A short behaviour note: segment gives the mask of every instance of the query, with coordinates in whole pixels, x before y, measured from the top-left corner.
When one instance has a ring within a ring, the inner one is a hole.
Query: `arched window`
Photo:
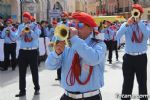
[[[63,9],[60,3],[58,2],[55,3],[57,4],[54,4],[53,10],[58,10],[63,11]]]
[[[32,0],[22,0],[22,2],[35,2]]]

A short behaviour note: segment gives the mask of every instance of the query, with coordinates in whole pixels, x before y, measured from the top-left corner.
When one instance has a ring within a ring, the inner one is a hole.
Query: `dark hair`
[[[104,19],[102,23],[105,24],[106,20],[105,21]]]
[[[52,28],[52,24],[48,24],[48,26],[47,26],[49,30]]]
[[[43,19],[40,23],[40,24],[44,24],[45,22]]]

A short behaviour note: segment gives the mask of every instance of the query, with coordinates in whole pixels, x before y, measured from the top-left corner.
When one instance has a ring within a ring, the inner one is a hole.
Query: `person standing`
[[[29,12],[24,12],[23,15],[23,23],[19,25],[18,30],[18,35],[20,42],[19,59],[19,87],[20,91],[19,94],[15,95],[17,97],[21,97],[26,95],[26,73],[28,65],[30,66],[33,82],[35,87],[34,88],[35,90],[34,95],[38,95],[39,93],[40,88],[39,84],[38,67],[38,48],[39,46],[38,39],[41,31],[40,30],[37,26],[34,32],[31,27],[32,27],[31,24],[32,26],[31,20],[31,16]]]
[[[136,13],[140,14],[139,18],[135,18],[134,16],[130,17],[127,22],[123,23],[120,28],[117,32],[117,42],[123,36],[121,35],[125,35],[126,40],[125,43],[125,53],[123,57],[122,72],[123,70],[123,78],[122,95],[122,100],[130,100],[131,98],[133,87],[134,81],[134,77],[136,74],[138,85],[139,93],[140,97],[145,95],[146,96],[147,94],[147,53],[146,55],[147,47],[147,41],[150,35],[150,30],[148,30],[146,26],[142,20],[141,21],[141,17],[144,11],[141,5],[137,4],[133,4],[132,6],[133,10],[137,10],[140,11]],[[148,100],[148,97],[142,97],[140,100]]]
[[[54,47],[55,50],[51,52],[50,53],[45,63],[46,63],[47,68],[52,70],[56,69],[61,68],[61,86],[65,89],[65,93],[62,96],[60,100],[102,100],[100,89],[104,84],[104,69],[106,50],[106,46],[102,39],[97,39],[98,31],[99,30],[95,31],[97,27],[97,26],[92,16],[86,13],[82,12],[74,12],[72,15],[72,22],[74,23],[75,27],[70,27],[70,35],[69,40],[71,44],[69,47],[65,47],[65,41],[59,41]]]
[[[68,27],[69,27],[68,13],[64,11],[61,13],[61,20],[57,25],[61,25],[62,24]],[[61,68],[57,69],[57,78],[54,80],[59,80],[60,82],[61,78]],[[57,27],[58,26],[56,26],[56,27]],[[54,38],[55,38],[55,37],[54,36]]]
[[[2,37],[1,38],[2,32],[4,28],[3,22],[3,18],[0,14],[0,40]]]
[[[5,30],[2,31],[2,35],[1,36],[4,40],[4,68],[1,70],[4,71],[8,70],[8,68],[10,64],[10,55],[11,57],[11,62],[12,70],[15,70],[16,66],[16,47],[17,43],[16,45],[17,34],[17,30],[13,25],[12,27],[13,20],[11,19],[7,19],[6,21],[7,27],[3,29]]]
[[[105,27],[106,25],[105,29],[104,29],[100,32],[105,33],[105,42],[107,46],[108,50],[108,58],[109,64],[112,64],[112,56],[113,50],[115,46],[115,39],[116,33],[114,29],[112,27],[112,23],[109,21],[104,21]],[[116,52],[116,60],[118,60],[118,52]]]

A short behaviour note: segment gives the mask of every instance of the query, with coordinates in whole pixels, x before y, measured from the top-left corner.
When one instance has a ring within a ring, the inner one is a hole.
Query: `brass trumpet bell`
[[[133,9],[131,12],[132,17],[136,19],[135,20],[140,17],[140,13],[141,14],[139,10],[137,9]]]
[[[67,39],[69,36],[69,28],[66,26],[62,24],[60,25],[58,25],[55,29],[54,34],[57,38],[58,36],[58,38],[60,41],[67,40]]]
[[[25,27],[23,31],[26,33],[29,33],[30,32],[30,28],[29,27]]]
[[[6,31],[6,34],[9,34],[10,32],[10,30],[8,28]]]

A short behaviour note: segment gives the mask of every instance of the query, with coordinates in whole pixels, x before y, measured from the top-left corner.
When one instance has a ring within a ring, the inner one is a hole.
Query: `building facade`
[[[17,21],[20,20],[20,8],[19,10],[20,6],[20,1],[18,0],[0,0],[0,15],[4,18],[12,17],[13,19]]]
[[[138,4],[139,2],[144,8],[144,14],[142,15],[142,19],[145,20],[150,20],[150,0],[138,0]]]
[[[102,11],[103,15],[120,15],[125,17],[126,19],[130,17],[131,16],[132,4],[135,3],[141,4],[143,7],[145,12],[144,13],[142,17],[142,19],[146,20],[150,20],[150,1],[148,0],[101,0],[102,2],[102,6],[101,4],[102,8]],[[99,3],[100,0],[98,0]]]
[[[2,17],[7,18],[12,17],[15,21],[20,22],[22,17],[21,16],[24,11],[29,11],[36,19],[36,21],[46,20],[50,20],[53,17],[58,16],[58,14],[62,11],[72,12],[77,11],[83,11],[88,13],[92,15],[122,15],[126,18],[129,18],[132,4],[134,3],[133,0],[0,0],[0,16],[4,16]],[[140,4],[144,7],[145,11],[142,17],[145,20],[150,20],[150,4],[149,0],[137,0],[136,2]]]
[[[10,18],[10,17],[14,19],[15,21],[20,22],[22,17],[21,17],[23,12],[25,11],[29,11],[36,19],[37,21],[46,20],[48,19],[48,6],[50,6],[47,1],[51,1],[50,2],[54,0],[0,0],[0,15],[3,16],[4,19]]]

